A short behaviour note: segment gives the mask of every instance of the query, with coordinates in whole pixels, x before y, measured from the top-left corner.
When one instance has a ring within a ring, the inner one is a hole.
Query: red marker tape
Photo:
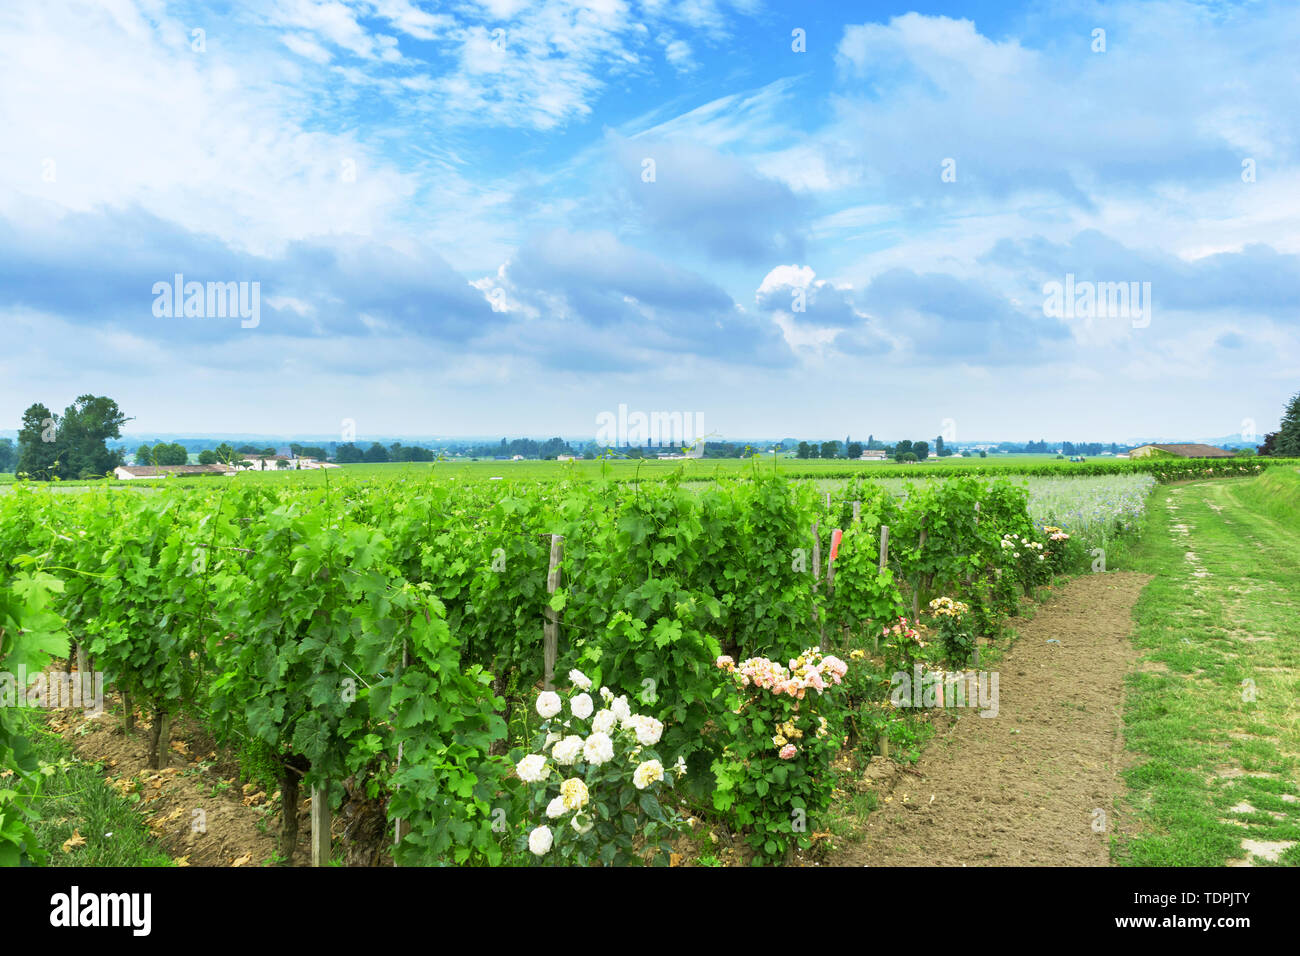
[[[832,534],[830,560],[833,561],[837,559],[839,547],[842,537],[842,530],[836,528]]]

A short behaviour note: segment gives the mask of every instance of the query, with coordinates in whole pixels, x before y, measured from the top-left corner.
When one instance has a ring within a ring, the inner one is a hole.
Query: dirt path
[[[1139,655],[1129,641],[1133,607],[1149,576],[1115,572],[1080,576],[1056,591],[1031,619],[1017,625],[1019,638],[995,668],[999,674],[998,716],[984,719],[970,709],[929,745],[913,772],[892,773],[880,784],[881,808],[870,815],[865,839],[831,856],[831,866],[1109,865],[1108,834],[1114,826],[1113,807],[1122,787],[1123,743],[1120,733],[1125,678]]]

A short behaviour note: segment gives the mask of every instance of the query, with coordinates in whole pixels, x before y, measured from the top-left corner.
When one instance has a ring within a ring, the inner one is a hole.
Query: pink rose
[[[795,755],[797,751],[796,747],[792,744],[787,743],[780,751],[779,754],[780,758],[787,760],[792,759]]]

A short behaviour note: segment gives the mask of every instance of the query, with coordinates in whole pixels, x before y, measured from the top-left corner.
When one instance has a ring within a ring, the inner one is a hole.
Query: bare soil
[[[148,727],[143,714],[137,714],[136,730],[128,735],[122,727],[122,708],[116,695],[106,696],[106,708],[101,715],[87,718],[80,709],[57,710],[49,720],[50,729],[61,734],[81,760],[100,763],[106,783],[136,805],[160,846],[182,866],[261,866],[274,861],[281,822],[279,792],[270,794],[252,784],[241,784],[234,758],[217,750],[198,723],[183,719],[172,727],[166,768],[156,771],[147,765]],[[300,844],[292,863],[299,866],[310,865],[309,822],[310,800],[303,800],[299,813]]]
[[[998,716],[981,718],[976,710],[966,711],[931,742],[914,768],[902,769],[876,757],[860,785],[880,794],[880,808],[870,815],[865,839],[831,854],[828,864],[846,866],[1106,866],[1110,864],[1109,837],[1124,821],[1115,819],[1115,798],[1123,791],[1120,776],[1125,764],[1121,725],[1125,675],[1133,669],[1138,654],[1130,642],[1133,608],[1149,575],[1115,572],[1080,576],[1055,589],[1030,620],[1016,623],[1018,638],[999,663]]]

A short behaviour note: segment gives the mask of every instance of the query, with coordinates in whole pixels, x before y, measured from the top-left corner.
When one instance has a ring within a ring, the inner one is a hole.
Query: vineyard
[[[103,674],[126,730],[146,735],[154,764],[167,752],[170,725],[184,713],[238,755],[243,775],[281,793],[281,847],[289,859],[300,840],[296,808],[309,791],[320,828],[312,848],[328,858],[329,811],[359,800],[383,811],[392,860],[401,866],[570,859],[667,864],[670,851],[658,840],[693,815],[717,818],[745,840],[756,862],[778,862],[809,846],[808,832],[831,800],[826,769],[840,749],[876,754],[910,738],[909,715],[890,707],[890,673],[963,673],[1034,591],[1057,576],[1090,569],[1098,542],[1141,529],[1141,501],[1152,480],[1258,473],[1259,462],[1108,463],[1086,473],[1152,476],[1115,494],[1139,502],[1075,512],[1006,476],[954,471],[943,480],[889,488],[855,474],[833,492],[762,469],[700,485],[690,473],[653,481],[567,480],[504,483],[427,480],[179,482],[158,492],[103,488],[65,496],[19,486],[0,499],[0,668],[34,674],[60,660]],[[0,707],[0,862],[42,861],[30,837],[42,779],[11,711]]]

